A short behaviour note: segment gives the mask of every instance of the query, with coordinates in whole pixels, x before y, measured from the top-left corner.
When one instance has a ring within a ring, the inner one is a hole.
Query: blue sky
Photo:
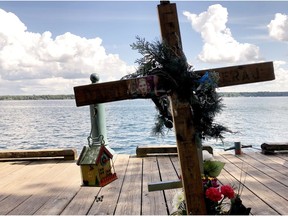
[[[91,73],[98,73],[102,81],[118,80],[127,73],[134,72],[137,65],[133,62],[141,56],[136,51],[131,49],[130,45],[135,41],[137,35],[151,42],[161,39],[157,11],[158,1],[92,1],[84,2],[76,1],[52,2],[34,1],[28,2],[0,1],[0,95],[55,94],[72,94],[74,86],[82,85],[90,83],[89,77]],[[287,60],[288,52],[288,2],[256,1],[170,1],[177,4],[183,48],[189,63],[196,69],[201,69],[267,61],[273,61],[277,80],[268,82],[221,88],[220,91],[288,91],[288,64]]]

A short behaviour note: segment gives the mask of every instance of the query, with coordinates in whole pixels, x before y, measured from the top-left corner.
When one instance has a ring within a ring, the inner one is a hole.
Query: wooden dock
[[[114,156],[114,164],[118,179],[103,187],[82,187],[80,168],[76,165],[76,161],[47,160],[21,161],[14,161],[0,162],[0,215],[10,214],[15,215],[60,215],[84,215],[88,214],[99,215],[113,214],[118,215],[169,215],[172,211],[172,200],[175,193],[182,189],[174,189],[162,191],[148,192],[148,183],[161,181],[176,180],[179,176],[179,164],[177,156],[161,156],[139,157],[119,154]],[[242,177],[243,188],[242,195],[243,204],[252,208],[251,214],[272,215],[283,215],[288,213],[288,154],[264,155],[258,151],[235,156],[233,151],[227,152],[214,152],[215,159],[226,162],[224,169],[219,177],[220,182],[224,184],[230,183],[239,186],[239,181]],[[241,168],[243,172],[241,178]]]

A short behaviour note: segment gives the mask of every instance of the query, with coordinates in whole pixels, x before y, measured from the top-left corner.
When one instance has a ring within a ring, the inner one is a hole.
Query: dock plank
[[[161,179],[163,181],[165,181],[178,180],[179,178],[170,159],[170,157],[172,157],[174,156],[170,156],[168,157],[157,157],[158,162],[160,171]],[[179,189],[174,189],[166,190],[164,191],[166,202],[167,202],[168,214],[170,214],[176,209],[173,209],[173,201],[174,195],[178,192],[182,190],[182,189],[177,188]]]
[[[32,195],[11,211],[7,214],[12,215],[17,215],[21,214],[28,215],[32,215],[48,201],[50,197],[55,195],[55,191],[59,192],[59,188],[58,184],[62,182],[60,181],[65,178],[69,172],[65,172],[74,164],[68,163],[69,164],[62,163],[58,163],[50,169],[38,176],[28,183],[21,190],[17,190],[17,194]]]
[[[74,163],[69,163],[67,168],[61,173],[62,174],[57,176],[57,181],[50,182],[51,185],[52,183],[58,187],[52,187],[51,189],[52,193],[47,193],[46,202],[33,214],[38,215],[59,215],[63,210],[69,203],[73,198],[78,191],[79,190],[79,186],[81,182],[80,169],[81,168],[77,169],[79,167]],[[67,179],[64,182],[63,179]]]
[[[73,198],[71,201],[65,208],[61,214],[62,215],[86,215],[89,211],[92,205],[95,200],[95,198],[98,194],[100,190],[100,188],[98,187],[80,187],[79,191],[77,193]]]
[[[148,157],[144,159],[143,170],[143,181],[142,212],[143,215],[166,215],[167,211],[165,201],[163,194],[163,191],[158,191],[148,192],[148,185],[149,183],[158,182],[161,180],[160,178],[157,159],[154,157]]]
[[[24,163],[16,164],[9,162],[3,162],[1,163],[6,163],[10,165],[4,169],[0,171],[1,177],[0,187],[5,189],[10,186],[8,185],[12,185],[16,186],[15,181],[20,181],[19,183],[23,182],[23,179],[30,178],[34,176],[32,175],[36,175],[36,176],[41,174],[41,172],[45,172],[45,170],[39,169],[37,168],[41,167],[41,164],[46,164],[45,169],[49,168],[50,165],[56,163],[54,162],[50,163],[50,164],[46,161],[42,161],[42,163],[35,162],[29,163]],[[21,175],[22,180],[21,182],[19,178]],[[35,167],[37,171],[36,173],[35,171]],[[29,166],[26,165],[30,164],[29,165]]]
[[[3,189],[0,194],[0,201],[6,197],[10,193],[4,193],[5,191],[5,189],[7,189],[12,186],[9,185],[14,185],[18,178],[19,180],[19,175],[21,176],[26,174],[27,173],[25,170],[29,167],[25,165],[31,164],[30,163],[14,163],[6,162],[4,163],[0,163],[1,164],[5,164],[0,171],[1,180],[0,183],[0,188],[4,188]],[[26,170],[28,171],[30,169]]]
[[[264,159],[265,163],[265,165],[269,166],[274,169],[283,174],[288,176],[287,167],[288,169],[288,160],[286,160],[280,157],[276,154],[277,155],[269,155],[269,156],[261,154],[262,153],[257,152],[256,151],[252,157],[259,161],[261,163],[262,163]],[[250,157],[250,154],[249,155]]]
[[[114,163],[116,175],[117,175],[117,180],[115,180],[111,183],[103,187],[99,192],[98,198],[99,197],[103,196],[103,197],[102,201],[94,202],[91,208],[88,213],[90,215],[96,215],[94,214],[103,215],[113,215],[116,208],[117,203],[122,187],[123,181],[125,177],[128,164],[129,160],[129,155],[118,155],[117,158]]]
[[[271,178],[268,182],[266,181],[258,181],[256,176],[260,174],[260,173],[254,169],[247,163],[245,163],[235,156],[230,154],[221,154],[221,156],[226,162],[224,169],[232,175],[237,179],[240,179],[241,172],[241,168],[243,165],[244,169],[245,172],[245,169],[247,174],[246,177],[245,186],[259,197],[276,211],[280,214],[286,214],[288,211],[287,200],[280,196],[269,188],[269,186],[273,185],[275,182]],[[243,201],[244,205],[248,205],[247,204],[246,200]],[[248,171],[247,169],[245,166],[248,166]],[[266,186],[269,185],[268,187]]]
[[[117,215],[140,215],[141,211],[141,204],[142,188],[141,190],[142,184],[142,167],[143,161],[142,163],[143,158],[130,157],[129,161],[126,174],[121,191],[117,205],[115,213]]]
[[[33,162],[19,170],[19,172],[13,172],[10,176],[10,180],[6,178],[1,179],[0,184],[1,191],[0,194],[0,201],[1,199],[0,206],[1,206],[0,210],[0,214],[8,214],[20,205],[27,199],[32,196],[35,189],[31,188],[31,182],[42,182],[37,180],[46,172],[49,172],[56,163],[51,161],[47,162],[48,161],[42,161],[40,162]]]
[[[178,180],[180,169],[178,156],[152,156],[139,158],[127,155],[114,155],[113,160],[118,179],[103,187],[82,187],[80,167],[73,161],[46,160],[34,161],[0,162],[0,215],[14,214],[57,215],[61,214],[78,215],[110,215],[114,214],[121,215],[155,215],[172,214],[172,201],[175,193],[181,189],[148,192],[148,183],[162,181]],[[287,174],[288,154],[262,155],[259,149],[249,153],[244,150],[244,155],[236,156],[231,152],[215,152],[214,157],[226,163],[219,177],[221,184],[231,183],[238,186],[242,169],[247,172],[245,183],[242,175],[243,190],[241,195],[244,205],[252,208],[251,213],[264,215],[287,214],[288,210],[288,199],[286,195],[288,191]],[[103,196],[103,201],[96,202],[96,198]]]
[[[235,192],[240,194],[242,200],[244,205],[248,208],[248,207],[252,207],[251,212],[254,215],[276,215],[278,214],[274,209],[269,206],[261,199],[254,193],[240,183],[239,179],[236,179],[229,173],[224,169],[223,169],[220,176],[218,178],[221,183],[221,184],[226,185],[224,184],[229,184],[233,187],[235,187]],[[243,184],[243,179],[242,182]]]
[[[178,179],[181,175],[181,171],[179,158],[177,157],[170,157],[170,159],[176,172]]]
[[[265,173],[273,178],[275,178],[275,180],[280,182],[283,184],[288,185],[288,181],[287,177],[288,177],[287,167],[283,166],[283,164],[277,163],[270,159],[272,157],[264,157],[267,155],[262,155],[255,153],[251,153],[248,155],[249,154],[245,154],[245,158],[243,158],[244,160],[247,159],[247,161],[257,169]],[[265,163],[262,162],[264,159]],[[278,156],[277,159],[280,159]]]
[[[0,163],[0,173],[1,177],[3,177],[7,175],[11,175],[9,174],[12,173],[22,168],[31,163],[31,161],[12,161],[10,162]]]
[[[253,178],[264,185],[272,191],[281,197],[277,199],[283,200],[281,198],[286,199],[284,200],[288,201],[287,197],[288,191],[288,180],[286,176],[271,168],[262,163],[260,163],[256,160],[244,154],[238,157],[235,157],[231,155],[227,155],[223,154],[229,161],[234,163],[236,164],[243,163],[245,160],[245,163],[249,164],[247,168],[249,172],[247,173],[252,176],[253,174]]]

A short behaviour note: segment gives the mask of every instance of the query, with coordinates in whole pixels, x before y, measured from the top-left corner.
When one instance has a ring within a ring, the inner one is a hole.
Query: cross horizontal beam
[[[110,82],[93,84],[78,86],[74,87],[74,91],[76,103],[77,106],[81,106],[93,104],[109,102],[129,99],[146,98],[150,98],[156,95],[158,96],[166,94],[166,91],[161,89],[157,89],[157,85],[155,81],[157,77],[161,83],[161,77],[153,76],[149,76],[145,77],[148,88],[146,92],[141,92],[141,87],[139,87],[140,81],[143,77],[141,78],[122,80]],[[219,81],[218,86],[221,87],[265,81],[275,80],[273,62],[265,62],[263,63],[250,64],[226,67],[195,71],[201,75],[203,75],[206,71],[217,72],[219,75]]]

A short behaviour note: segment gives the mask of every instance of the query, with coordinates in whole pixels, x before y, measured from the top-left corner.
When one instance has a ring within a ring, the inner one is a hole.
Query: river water
[[[89,107],[76,107],[74,100],[34,100],[18,101],[0,101],[0,149],[34,149],[57,148],[76,148],[79,155],[83,146],[88,144],[87,138],[90,134],[91,129]],[[225,106],[224,110],[216,117],[216,121],[226,126],[235,133],[231,134],[225,134],[224,142],[217,140],[204,140],[204,144],[208,144],[217,149],[222,149],[230,147],[236,142],[240,142],[244,145],[251,145],[256,148],[260,149],[260,145],[265,142],[288,142],[288,97],[224,97],[223,102]],[[122,101],[105,104],[107,133],[107,138],[109,146],[117,153],[135,154],[136,146],[159,145],[171,145],[175,144],[175,136],[173,130],[167,132],[164,137],[154,137],[151,132],[154,125],[156,110],[151,100],[139,100],[134,100]]]

